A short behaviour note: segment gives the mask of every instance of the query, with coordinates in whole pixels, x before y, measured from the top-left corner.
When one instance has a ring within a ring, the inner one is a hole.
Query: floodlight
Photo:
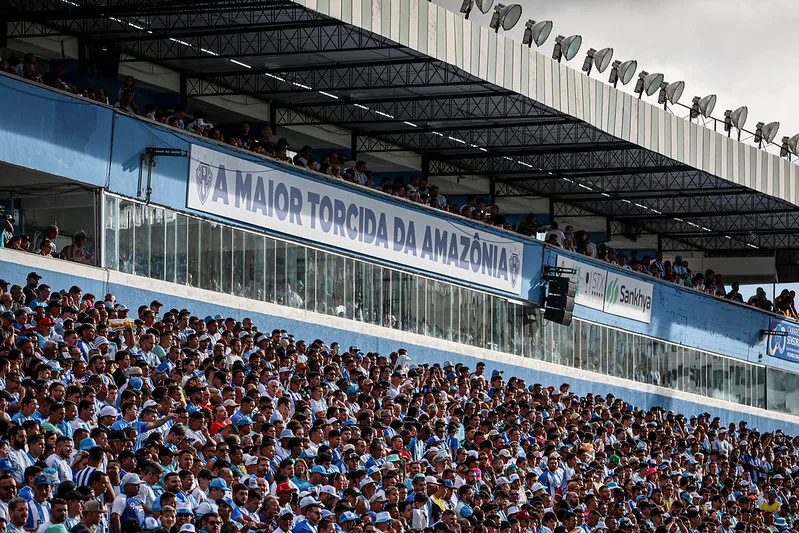
[[[645,71],[641,71],[634,90],[635,93],[639,94],[639,99],[642,97],[644,92],[649,96],[652,96],[660,87],[663,81],[663,74],[657,73],[650,74]]]
[[[727,133],[729,138],[732,128],[734,127],[738,129],[738,140],[740,140],[740,133],[746,122],[748,115],[748,109],[746,106],[742,106],[734,111],[730,110],[726,110],[724,114],[725,119],[724,124],[724,128]]]
[[[495,30],[498,34],[500,27],[504,30],[507,31],[511,30],[520,20],[522,13],[522,7],[518,4],[505,5],[500,3],[495,6],[492,18],[489,24],[490,28]]]
[[[766,124],[762,122],[757,122],[754,140],[758,145],[758,147],[761,147],[763,142],[770,143],[775,138],[780,125],[781,124],[777,121]]]
[[[658,97],[658,103],[663,104],[665,108],[669,103],[673,105],[677,103],[681,97],[683,93],[685,85],[685,81],[679,81],[670,83],[664,82],[661,83],[659,96]]]
[[[560,35],[557,36],[552,58],[560,63],[562,58],[564,58],[568,61],[574,58],[580,49],[582,42],[582,37],[579,35],[574,35],[567,37]]]
[[[593,66],[596,66],[599,73],[604,72],[610,64],[613,54],[613,48],[605,48],[598,51],[593,48],[590,48],[585,59],[582,69],[589,77]]]
[[[615,88],[620,80],[623,85],[629,83],[637,70],[637,61],[633,60],[629,60],[624,62],[618,60],[614,61],[613,60],[609,81]]]
[[[797,150],[799,143],[799,133],[791,137],[784,136],[782,139],[781,157],[786,157],[790,158],[791,154],[795,155],[799,155]]]
[[[537,22],[533,20],[528,20],[524,34],[522,43],[530,48],[534,42],[534,44],[539,47],[543,45],[551,33],[553,26],[552,21],[546,20]]]
[[[486,14],[490,11],[493,4],[494,0],[475,0],[475,4],[482,13]]]
[[[464,14],[464,19],[468,19],[473,8],[475,4],[475,0],[463,0],[460,10],[460,12]],[[478,7],[482,10],[481,3]]]
[[[717,99],[716,95],[712,94],[701,98],[697,96],[693,97],[693,102],[690,114],[690,119],[697,118],[700,114],[706,118],[711,115],[715,107]]]

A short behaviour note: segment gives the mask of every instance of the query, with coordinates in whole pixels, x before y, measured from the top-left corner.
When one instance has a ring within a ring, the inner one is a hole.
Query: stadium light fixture
[[[594,65],[599,73],[603,73],[610,64],[613,54],[613,48],[605,48],[598,51],[593,48],[590,48],[587,53],[582,69],[589,76]]]
[[[754,139],[754,142],[757,143],[759,148],[762,147],[762,142],[771,143],[776,136],[780,126],[778,120],[767,124],[760,122],[757,123]]]
[[[663,74],[657,73],[650,74],[645,71],[640,71],[638,79],[634,91],[635,93],[639,94],[639,99],[643,96],[644,92],[649,96],[651,96],[656,92],[657,92],[663,82]]]
[[[716,95],[712,94],[701,98],[698,95],[693,98],[690,116],[691,119],[697,118],[700,114],[706,118],[710,117],[715,107],[717,100]]]
[[[526,27],[523,37],[522,43],[531,48],[533,43],[538,47],[543,45],[550,35],[553,27],[552,21],[546,20],[537,22],[533,20],[527,20]]]
[[[664,110],[670,104],[675,105],[679,100],[683,93],[685,85],[685,81],[679,81],[670,83],[664,82],[661,83],[659,96],[658,97],[658,103],[664,105]]]
[[[505,5],[500,3],[495,6],[493,15],[489,24],[490,28],[494,29],[497,34],[500,28],[507,32],[508,31],[515,27],[521,18],[522,12],[522,7],[518,4],[513,4]]]
[[[730,110],[726,110],[724,114],[725,119],[724,122],[724,129],[728,134],[728,138],[731,134],[732,127],[738,128],[738,139],[740,142],[740,135],[748,116],[748,108],[745,106],[741,106],[734,111]]]
[[[624,85],[630,82],[637,69],[637,60],[630,60],[623,62],[616,60],[612,64],[609,81],[615,88],[620,80],[623,85]]]
[[[556,43],[554,47],[552,58],[560,63],[564,57],[568,62],[577,55],[582,43],[582,37],[579,35],[574,35],[567,37],[560,35],[556,37]]]
[[[460,10],[460,12],[464,14],[464,18],[468,19],[471,12],[476,4],[478,8],[484,14],[489,12],[493,4],[493,0],[463,0]]]
[[[799,155],[797,152],[797,147],[799,144],[799,133],[791,137],[785,136],[782,139],[782,144],[780,156],[790,158],[792,153],[794,155]]]
[[[491,9],[495,0],[474,0],[478,8],[483,14],[488,14]]]

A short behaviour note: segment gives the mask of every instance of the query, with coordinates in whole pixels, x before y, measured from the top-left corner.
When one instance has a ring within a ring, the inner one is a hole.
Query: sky
[[[588,49],[614,48],[614,60],[637,59],[639,70],[663,73],[667,82],[685,80],[686,86],[680,102],[690,106],[693,97],[716,93],[718,100],[713,116],[723,120],[724,110],[748,105],[749,115],[745,128],[753,132],[757,122],[781,121],[775,142],[780,142],[783,135],[791,136],[799,132],[799,112],[793,99],[799,95],[799,76],[794,68],[795,29],[799,23],[799,10],[795,10],[795,3],[784,0],[671,0],[664,2],[649,0],[564,0],[546,2],[539,0],[517,0],[523,9],[522,20],[508,35],[521,41],[526,20],[552,20],[554,27],[549,39],[539,50],[551,58],[555,36],[577,34],[583,35],[583,44],[577,56],[567,64],[580,70]],[[469,19],[487,26],[491,17],[475,8]],[[432,0],[448,9],[459,12],[462,0]],[[628,85],[618,87],[632,94],[635,79]],[[591,73],[607,82],[610,68],[602,74]],[[657,95],[643,98],[657,105]],[[678,107],[677,114],[684,117],[688,111]]]

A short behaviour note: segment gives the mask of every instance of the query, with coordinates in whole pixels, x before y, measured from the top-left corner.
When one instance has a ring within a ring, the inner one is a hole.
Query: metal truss
[[[646,221],[646,220],[677,217],[682,219],[693,216],[720,216],[732,213],[745,214],[766,213],[773,212],[781,207],[776,199],[754,192],[705,196],[694,196],[689,193],[685,196],[677,196],[661,198],[651,198],[637,202],[622,199],[608,198],[601,200],[586,200],[573,203],[585,209],[599,213],[604,213],[617,219]]]
[[[454,66],[435,60],[410,58],[354,65],[327,64],[323,66],[250,70],[215,74],[197,79],[189,78],[187,88],[190,95],[206,96],[224,94],[239,94],[260,95],[272,98],[280,94],[315,91],[324,91],[328,92],[357,90],[361,92],[372,89],[430,87],[435,86],[444,87],[463,84],[475,85],[483,83]]]
[[[264,30],[226,33],[223,28],[207,35],[186,35],[179,39],[172,37],[164,37],[159,33],[142,35],[138,40],[124,39],[103,41],[107,43],[114,42],[125,52],[133,56],[161,61],[169,61],[191,59],[204,59],[209,60],[229,58],[256,57],[297,54],[383,49],[400,47],[381,36],[343,25],[311,25],[313,26],[289,29]]]
[[[558,175],[546,176],[524,181],[496,181],[496,197],[513,197],[531,195],[542,195],[584,200],[599,199],[612,197],[632,199],[638,199],[654,197],[677,196],[688,194],[702,196],[746,192],[746,189],[701,171],[687,172],[655,172],[627,175],[584,176],[574,179],[565,179]]]
[[[555,117],[560,115],[554,111],[521,95],[493,91],[488,93],[478,95],[429,97],[425,96],[405,98],[361,99],[351,103],[346,101],[330,100],[327,104],[295,105],[288,109],[282,108],[278,110],[278,123],[288,125],[295,125],[292,120],[301,120],[300,124],[308,124],[307,119],[302,119],[289,111],[293,110],[319,120],[314,124],[344,124],[356,126],[360,124],[379,123],[383,124],[411,122],[415,124],[423,125],[428,122],[482,120],[490,120],[495,123],[504,120],[534,117]]]
[[[649,171],[677,171],[685,169],[685,165],[676,165],[666,157],[629,144],[630,149],[620,150],[609,150],[597,152],[586,151],[573,153],[563,153],[520,155],[516,157],[484,155],[451,157],[445,155],[438,157],[440,164],[432,165],[430,175],[452,175],[453,173],[446,163],[451,163],[457,168],[470,168],[476,173],[492,176],[505,181],[522,181],[537,177],[562,176],[585,176],[612,175],[645,173]],[[506,177],[520,172],[523,176],[515,177]]]
[[[666,234],[693,233],[700,229],[704,231],[710,230],[715,233],[728,235],[739,234],[761,233],[765,231],[777,231],[790,232],[799,230],[799,209],[794,208],[794,210],[776,211],[762,213],[742,214],[737,213],[711,216],[701,215],[683,219],[679,221],[674,220],[674,217],[666,219],[649,219],[644,222],[648,230],[657,233]]]
[[[525,153],[588,150],[610,150],[630,147],[629,143],[616,139],[610,135],[588,125],[574,122],[566,123],[549,121],[543,124],[536,123],[513,126],[498,125],[492,128],[473,128],[468,127],[450,128],[445,131],[435,128],[423,128],[405,129],[399,132],[394,130],[377,134],[384,137],[389,142],[415,151],[476,150],[487,148],[494,152],[521,151]],[[372,152],[387,151],[380,146],[380,140],[368,139],[359,150]]]
[[[127,2],[102,2],[98,5],[91,5],[84,1],[78,8],[57,0],[8,0],[13,5],[6,18],[11,24],[9,35],[34,37],[38,34],[18,23],[29,21],[47,23],[65,33],[84,36],[90,35],[97,39],[114,39],[124,32],[131,40],[151,35],[141,30],[169,33],[167,36],[177,37],[186,32],[219,31],[223,28],[230,32],[254,27],[289,23],[310,25],[335,22],[292,2],[190,2],[135,1]]]
[[[662,250],[667,251],[681,251],[690,249],[724,251],[783,250],[789,249],[794,250],[799,249],[799,233],[778,233],[776,234],[755,234],[746,238],[720,235],[681,235],[677,237],[664,236],[661,240]],[[689,248],[686,244],[693,246]]]

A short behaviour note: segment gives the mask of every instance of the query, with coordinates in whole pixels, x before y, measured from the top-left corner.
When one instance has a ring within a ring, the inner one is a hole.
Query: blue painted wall
[[[364,334],[280,317],[282,307],[274,306],[274,313],[263,314],[237,308],[216,306],[200,300],[192,300],[136,287],[98,281],[85,277],[69,275],[56,271],[36,269],[43,277],[43,282],[51,285],[55,291],[78,284],[85,293],[90,292],[101,298],[108,292],[114,293],[119,301],[134,309],[141,305],[147,305],[156,298],[164,303],[166,308],[188,309],[197,316],[220,314],[240,319],[249,316],[261,330],[285,328],[298,338],[309,340],[320,338],[327,342],[339,341],[344,347],[355,344],[365,351],[375,351],[387,354],[401,347],[407,348],[415,363],[440,363],[445,360],[455,360],[473,368],[480,358],[456,355],[449,352],[406,342],[401,344],[381,336],[381,328],[373,327],[374,333]],[[629,387],[611,386],[604,383],[576,379],[565,373],[539,371],[526,367],[520,360],[520,364],[506,364],[487,362],[489,368],[498,368],[505,371],[505,377],[515,376],[524,378],[528,384],[537,383],[557,386],[564,382],[570,383],[576,393],[613,394],[640,407],[658,406],[688,415],[709,411],[714,416],[720,416],[725,423],[747,420],[750,428],[755,426],[762,431],[773,431],[779,428],[791,434],[799,434],[799,424],[793,424],[780,419],[780,415],[763,412],[763,416],[743,415],[734,409],[710,409],[704,404],[667,396],[656,395],[636,390],[637,384],[631,381]],[[20,262],[0,261],[0,276],[14,283],[23,283],[31,267]]]

